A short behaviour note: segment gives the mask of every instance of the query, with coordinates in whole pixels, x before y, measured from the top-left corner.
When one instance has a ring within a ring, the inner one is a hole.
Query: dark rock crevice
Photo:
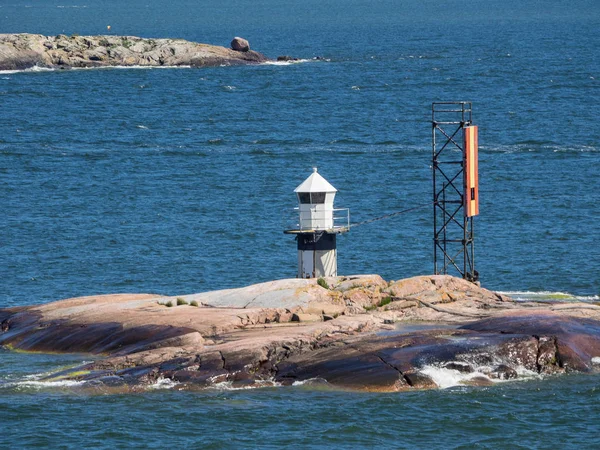
[[[382,356],[376,353],[374,355],[385,365],[397,371],[399,375],[409,386],[413,387],[413,380],[410,376],[406,376],[399,368],[385,360]]]
[[[222,368],[227,371],[229,371],[229,369],[228,369],[225,357],[222,351],[218,351],[218,353],[221,359]]]
[[[407,300],[411,300],[416,301],[421,305],[432,309],[437,312],[462,317],[470,318],[475,319],[479,319],[489,317],[489,314],[479,314],[454,311],[447,308],[443,308],[430,303],[421,299],[415,298],[407,298]]]

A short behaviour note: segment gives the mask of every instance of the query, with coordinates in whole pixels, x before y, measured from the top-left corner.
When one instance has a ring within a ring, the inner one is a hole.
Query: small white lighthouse
[[[295,229],[285,230],[286,234],[297,234],[298,252],[298,278],[332,277],[337,275],[337,262],[336,235],[349,231],[349,212],[348,208],[340,209],[334,209],[333,204],[337,190],[317,172],[317,168],[313,168],[313,173],[295,189],[299,205],[296,209],[299,213],[299,222]]]

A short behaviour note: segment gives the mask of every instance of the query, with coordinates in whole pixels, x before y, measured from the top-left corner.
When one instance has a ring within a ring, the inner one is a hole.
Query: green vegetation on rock
[[[329,290],[330,288],[330,287],[325,279],[321,277],[322,278],[318,278],[317,283],[320,286],[324,288]]]
[[[378,306],[381,307],[387,305],[392,302],[392,297],[390,296],[385,296],[378,304]]]

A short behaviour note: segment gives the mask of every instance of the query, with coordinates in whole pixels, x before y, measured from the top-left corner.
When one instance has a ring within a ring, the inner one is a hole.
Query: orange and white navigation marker
[[[464,205],[464,213],[466,217],[471,217],[479,214],[478,170],[478,126],[466,126],[464,129]]]

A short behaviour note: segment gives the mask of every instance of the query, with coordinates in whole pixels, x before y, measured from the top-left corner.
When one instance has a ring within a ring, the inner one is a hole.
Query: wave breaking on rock
[[[85,353],[98,356],[97,360],[42,377],[39,382],[77,381],[76,387],[109,392],[127,392],[176,385],[178,389],[258,388],[267,386],[310,385],[314,382],[338,389],[385,392],[447,387],[459,384],[480,385],[541,375],[571,372],[597,372],[600,358],[600,306],[576,302],[523,302],[482,288],[465,280],[443,275],[422,276],[388,282],[376,274],[318,279],[295,279],[279,280],[238,288],[163,298],[148,294],[118,294],[76,298],[35,306],[0,309],[0,347],[25,351]]]

